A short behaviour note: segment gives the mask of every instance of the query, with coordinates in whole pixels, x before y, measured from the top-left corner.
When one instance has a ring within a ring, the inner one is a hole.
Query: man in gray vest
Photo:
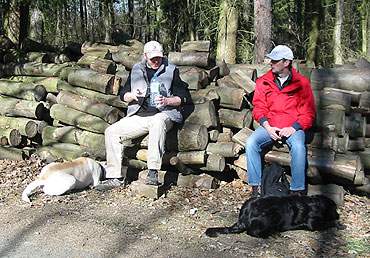
[[[163,49],[161,44],[156,41],[149,41],[144,46],[144,54],[142,62],[135,64],[124,86],[120,91],[120,98],[128,104],[127,116],[108,127],[105,132],[105,140],[107,164],[105,168],[106,173],[105,177],[112,180],[105,181],[112,186],[117,186],[125,183],[127,171],[127,166],[122,166],[123,154],[123,150],[127,145],[131,143],[131,140],[149,133],[147,165],[148,167],[148,173],[146,183],[152,185],[158,185],[158,171],[161,167],[162,163],[162,159],[165,149],[165,142],[166,134],[172,127],[174,123],[181,123],[183,118],[179,108],[190,100],[190,95],[188,91],[187,86],[180,78],[178,69],[163,56]]]

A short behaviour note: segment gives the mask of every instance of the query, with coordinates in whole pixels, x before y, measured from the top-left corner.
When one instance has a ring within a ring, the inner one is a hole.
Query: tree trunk
[[[104,103],[100,103],[85,97],[74,94],[67,91],[62,91],[57,95],[57,100],[58,104],[65,105],[72,108],[104,119],[107,123],[112,124],[119,120],[120,116],[124,114],[118,109],[110,106]]]
[[[235,64],[236,60],[236,40],[238,25],[238,12],[236,6],[233,6],[233,1],[227,0],[222,0],[220,9],[221,11],[219,18],[218,25],[217,50],[217,55],[216,60],[220,61],[224,60],[226,63]]]
[[[362,0],[362,3],[360,7],[361,17],[361,23],[362,47],[362,52],[364,56],[366,56],[370,61],[370,10],[370,1],[368,0]]]
[[[103,3],[103,15],[105,31],[105,42],[112,42],[112,32],[114,21],[114,16],[113,1],[111,0],[104,0]]]
[[[51,107],[50,112],[51,117],[64,123],[75,126],[82,129],[92,132],[100,133],[104,133],[109,124],[104,121],[104,120],[100,118],[68,107],[60,104],[56,104]]]
[[[271,0],[254,0],[254,20],[255,42],[254,46],[255,58],[255,63],[260,64],[258,63],[263,63],[266,54],[270,51],[271,47],[271,37],[272,19]]]
[[[44,24],[44,16],[40,9],[37,7],[36,7],[32,9],[30,17],[30,26],[29,37],[33,40],[37,42],[42,43],[43,42]]]
[[[310,27],[308,44],[306,57],[307,63],[311,65],[317,63],[317,50],[319,35],[320,23],[321,17],[320,16],[321,0],[306,0],[305,2],[306,10],[307,8],[306,13],[307,17],[311,17],[311,22]]]
[[[342,31],[344,15],[344,0],[337,0],[336,3],[336,8],[335,23],[333,37],[333,46],[334,64],[343,64],[343,55],[341,38],[342,36]]]

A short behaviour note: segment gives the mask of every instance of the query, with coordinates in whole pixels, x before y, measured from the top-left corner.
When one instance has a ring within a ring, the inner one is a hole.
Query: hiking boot
[[[289,193],[290,196],[304,196],[306,195],[306,191],[304,190],[290,190]]]
[[[124,186],[125,186],[125,179],[121,178],[120,179],[116,178],[111,178],[113,179],[108,179],[104,181],[103,181],[98,185],[93,188],[99,191],[104,191],[112,189],[117,187]]]
[[[146,180],[145,184],[146,183],[148,185],[157,185],[155,186],[159,185],[158,176],[158,171],[153,169],[149,169]]]
[[[251,198],[256,198],[261,197],[261,186],[252,186],[252,189]]]

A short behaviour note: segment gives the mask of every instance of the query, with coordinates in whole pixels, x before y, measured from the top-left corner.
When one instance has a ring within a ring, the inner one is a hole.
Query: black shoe
[[[261,187],[259,186],[252,186],[252,191],[251,198],[256,198],[261,197]]]
[[[120,179],[116,178],[112,178],[114,179],[108,179],[104,181],[103,181],[98,185],[94,187],[95,190],[102,191],[110,190],[111,189],[122,186],[125,186],[125,179],[121,178]]]
[[[290,190],[289,193],[290,196],[304,196],[306,195],[306,191],[304,190],[297,190],[293,191],[295,190]]]
[[[158,171],[153,169],[149,169],[147,176],[146,183],[148,185],[157,185],[155,186],[159,185],[158,176]]]

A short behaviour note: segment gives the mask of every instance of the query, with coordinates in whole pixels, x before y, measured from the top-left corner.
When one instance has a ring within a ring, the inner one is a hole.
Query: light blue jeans
[[[262,166],[262,159],[261,155],[263,150],[267,147],[272,145],[274,141],[270,137],[266,129],[261,126],[256,129],[251,136],[248,137],[246,144],[247,169],[248,177],[248,181],[249,185],[256,186],[261,184]],[[290,184],[290,190],[305,190],[305,176],[307,160],[307,157],[305,141],[305,132],[302,130],[298,130],[286,140],[286,142],[290,150],[291,160],[291,167],[292,181]]]

